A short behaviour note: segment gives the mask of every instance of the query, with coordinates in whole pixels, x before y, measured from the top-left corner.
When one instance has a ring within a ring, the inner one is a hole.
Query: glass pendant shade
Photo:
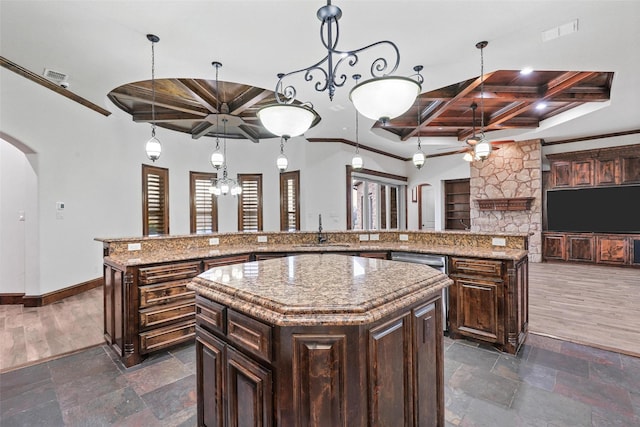
[[[418,150],[413,156],[412,160],[414,165],[417,169],[421,169],[424,164],[426,160],[426,156],[422,150]]]
[[[161,144],[159,140],[153,135],[147,142],[145,147],[146,153],[148,158],[154,162],[160,157],[162,150]]]
[[[218,148],[217,150],[213,152],[211,156],[210,161],[212,165],[215,169],[220,169],[224,163],[224,157],[222,153]]]
[[[475,157],[480,160],[484,160],[489,157],[492,150],[492,147],[489,141],[488,141],[482,137],[478,143],[474,147]]]
[[[221,193],[220,189],[218,186],[214,185],[212,185],[209,190],[211,194],[216,195],[214,196],[219,196]]]
[[[231,195],[236,196],[241,194],[242,192],[242,186],[241,188],[236,182],[231,189]]]
[[[222,195],[225,195],[229,193],[230,189],[229,183],[225,182],[221,182],[220,185],[220,191]]]
[[[381,77],[368,80],[355,86],[350,93],[350,98],[358,112],[368,118],[385,122],[401,115],[409,109],[413,104],[420,91],[421,87],[417,81],[406,77]]]
[[[289,104],[271,104],[259,110],[257,115],[263,125],[268,131],[277,136],[288,138],[300,135],[319,122],[320,118],[318,114],[311,108],[304,106]]]
[[[463,160],[468,162],[472,162],[474,159],[474,157],[471,152],[466,152],[463,157]]]
[[[362,156],[359,154],[355,154],[352,159],[351,164],[353,169],[360,169],[364,166],[364,162]]]
[[[276,162],[277,168],[278,168],[280,172],[285,172],[288,166],[288,158],[282,153],[278,155]]]

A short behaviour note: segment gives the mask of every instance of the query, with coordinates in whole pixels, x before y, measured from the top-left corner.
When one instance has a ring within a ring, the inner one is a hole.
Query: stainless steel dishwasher
[[[438,255],[403,252],[391,252],[391,260],[411,263],[415,263],[427,265],[445,274],[448,274],[448,270],[447,257],[444,255]],[[448,331],[448,321],[447,323],[449,306],[448,293],[448,288],[444,288],[442,291],[442,315],[443,317],[442,322],[444,331]]]

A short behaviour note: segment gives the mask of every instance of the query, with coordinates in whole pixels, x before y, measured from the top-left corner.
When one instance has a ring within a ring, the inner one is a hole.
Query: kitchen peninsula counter
[[[528,316],[528,234],[414,231],[383,231],[372,233],[348,231],[322,233],[325,243],[317,243],[319,235],[313,232],[223,233],[203,235],[117,238],[95,238],[103,243],[104,289],[104,336],[107,343],[116,353],[125,366],[137,365],[150,353],[193,339],[195,335],[195,293],[186,286],[195,277],[209,269],[226,265],[308,254],[339,254],[370,258],[390,259],[393,252],[442,255],[447,257],[448,274],[455,282],[450,288],[448,326],[451,337],[472,339],[493,345],[500,350],[515,354],[527,334]],[[405,265],[409,271],[417,265]],[[502,246],[493,246],[497,240]]]
[[[222,417],[229,416],[231,425],[346,425],[353,426],[386,425],[429,426],[444,425],[443,360],[441,313],[441,290],[453,283],[447,276],[424,265],[413,265],[409,268],[402,262],[325,253],[299,255],[213,268],[195,277],[187,287],[196,292],[196,341],[198,392],[198,425],[224,425]]]

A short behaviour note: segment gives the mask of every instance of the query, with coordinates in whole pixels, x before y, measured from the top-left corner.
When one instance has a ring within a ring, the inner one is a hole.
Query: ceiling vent
[[[56,71],[49,69],[45,69],[43,75],[46,78],[50,80],[55,83],[60,84],[63,82],[67,82],[68,80],[68,75],[61,72]]]

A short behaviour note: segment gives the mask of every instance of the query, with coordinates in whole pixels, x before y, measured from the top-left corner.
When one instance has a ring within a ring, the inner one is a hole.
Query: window
[[[281,231],[295,231],[300,230],[299,194],[299,171],[280,173],[280,221]]]
[[[213,180],[217,178],[217,174],[213,173],[208,173],[190,172],[190,232],[198,234],[212,233],[218,230],[217,205],[217,198],[209,191]]]
[[[143,214],[143,235],[149,236],[169,234],[169,216],[168,169],[151,166],[142,164]]]
[[[353,171],[351,166],[347,166],[347,228],[357,230],[369,230],[402,229],[406,228],[406,177],[398,176],[370,170]]]
[[[238,182],[242,189],[242,193],[238,198],[238,231],[253,232],[262,231],[262,174],[238,174]]]

